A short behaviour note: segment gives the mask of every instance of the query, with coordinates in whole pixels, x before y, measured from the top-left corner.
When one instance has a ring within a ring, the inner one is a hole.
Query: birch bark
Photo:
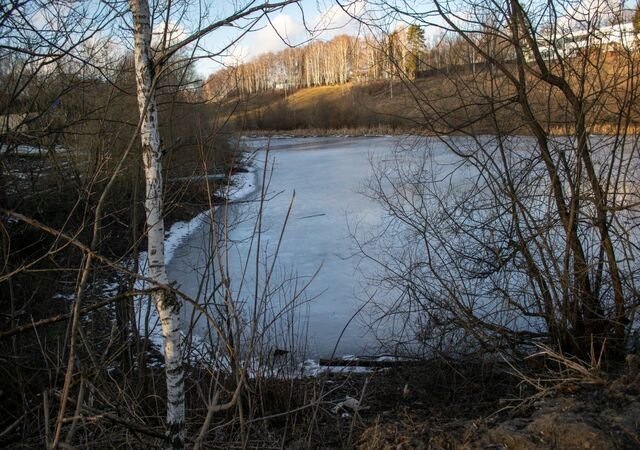
[[[165,262],[164,239],[162,160],[159,131],[151,40],[152,33],[150,12],[147,0],[128,0],[133,17],[134,33],[134,52],[137,94],[137,98],[140,114],[144,115],[140,132],[146,189],[145,205],[148,240],[148,268],[149,278],[160,285],[168,285]],[[167,392],[167,449],[182,449],[184,444],[185,403],[184,396],[184,370],[182,362],[181,325],[181,302],[174,294],[163,289],[155,290],[154,298],[161,322],[163,339]]]

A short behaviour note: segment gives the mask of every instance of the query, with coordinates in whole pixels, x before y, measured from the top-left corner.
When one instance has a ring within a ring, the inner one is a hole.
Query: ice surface
[[[313,138],[243,139],[244,144],[258,151],[269,145],[268,155],[263,149],[257,152],[255,157],[258,179],[267,162],[267,183],[261,237],[261,259],[265,254],[268,264],[261,263],[256,277],[256,240],[251,238],[255,228],[259,201],[229,205],[223,216],[229,222],[228,237],[232,243],[228,251],[229,271],[234,294],[242,303],[253,303],[257,278],[260,294],[264,288],[265,270],[272,262],[293,193],[295,197],[270,283],[275,286],[282,280],[295,278],[298,287],[310,283],[303,296],[299,298],[299,315],[288,316],[289,323],[276,327],[275,338],[279,339],[293,326],[300,342],[306,337],[306,355],[313,358],[347,354],[375,354],[378,348],[374,335],[358,312],[371,295],[361,274],[374,269],[372,262],[360,256],[353,236],[364,236],[369,230],[378,228],[385,219],[385,213],[379,204],[362,193],[366,181],[372,174],[371,158],[379,160],[392,155],[393,148],[406,137],[366,137],[356,138],[332,137],[328,138]],[[216,285],[213,281],[202,282],[203,278],[212,276],[207,266],[207,251],[212,248],[208,231],[204,228],[190,235],[176,252],[168,267],[169,275],[190,297],[203,299],[207,297],[207,285]],[[271,298],[269,307],[275,310],[286,304],[285,294],[280,292]],[[440,152],[444,163],[450,156],[443,146]],[[206,334],[208,327],[202,322],[197,332]],[[273,346],[292,344],[288,341]],[[192,313],[187,305],[187,317]]]
[[[169,277],[182,292],[202,303],[221,303],[212,293],[220,281],[220,260],[231,281],[232,295],[245,316],[250,316],[257,306],[270,321],[295,298],[296,309],[278,317],[265,335],[268,348],[304,351],[305,358],[329,357],[380,353],[379,338],[385,335],[386,327],[404,327],[403,320],[372,323],[370,314],[376,314],[367,303],[372,296],[380,297],[381,291],[371,283],[381,268],[361,254],[356,241],[366,242],[370,234],[379,232],[387,221],[387,214],[380,204],[363,193],[376,165],[414,154],[393,151],[399,147],[425,143],[423,139],[407,136],[378,137],[280,138],[242,138],[243,144],[255,151],[252,172],[235,174],[233,185],[225,194],[232,202],[216,211],[214,227],[210,222],[210,213],[206,211],[190,221],[174,224],[168,235],[165,249]],[[473,178],[473,170],[461,168],[461,159],[453,154],[442,141],[432,138],[423,150],[430,152],[430,161],[438,165],[442,184],[460,187]],[[184,309],[185,323],[195,323],[195,340],[204,345],[213,331],[209,323],[186,303]],[[260,205],[257,193],[262,189],[266,192],[261,226],[259,258],[255,233]],[[227,239],[221,257],[212,257],[215,244],[211,229],[218,228],[216,240]],[[457,148],[464,150],[468,142],[463,138],[453,138]],[[399,293],[385,292],[390,303]],[[221,317],[212,304],[209,309],[213,317]],[[319,373],[334,369],[318,368],[310,371]],[[402,246],[396,236],[387,236],[391,240]],[[159,327],[153,341],[160,343]],[[468,140],[469,151],[475,147],[473,140]],[[293,197],[293,206],[288,220],[287,213]],[[273,275],[266,274],[273,264]],[[366,368],[348,368],[356,372]],[[150,315],[155,318],[155,308]]]
[[[330,368],[318,366],[317,358],[380,353],[377,337],[385,336],[386,327],[405,328],[406,316],[370,323],[368,313],[377,314],[366,303],[371,296],[393,302],[395,292],[386,292],[372,284],[381,273],[380,267],[360,254],[356,241],[367,243],[368,236],[379,231],[388,222],[385,210],[375,201],[362,193],[377,164],[407,164],[403,158],[419,157],[422,148],[430,155],[424,160],[438,170],[427,170],[443,193],[449,189],[463,189],[477,178],[478,172],[447,148],[452,142],[458,152],[475,152],[479,142],[492,144],[494,137],[423,139],[408,136],[382,137],[278,138],[243,138],[242,143],[255,151],[252,172],[235,174],[233,186],[222,194],[234,201],[215,211],[215,224],[211,225],[208,210],[190,221],[175,224],[168,233],[166,249],[169,278],[184,292],[201,303],[221,301],[210,294],[220,282],[220,263],[231,281],[231,291],[239,309],[249,316],[258,304],[269,322],[295,296],[296,310],[277,317],[265,337],[266,345],[272,349],[303,350],[305,359],[299,360],[303,374],[316,375],[338,370],[358,372],[371,370],[363,367]],[[185,305],[185,323],[196,322],[194,341],[205,346],[212,332],[211,327],[189,305]],[[511,158],[526,157],[533,144],[529,137],[515,137],[510,140]],[[211,228],[218,229],[217,240],[226,239],[227,244],[219,258],[212,258],[213,241]],[[264,210],[260,226],[260,251],[255,233],[260,205],[257,194],[262,188],[265,192]],[[395,152],[395,148],[413,145],[417,141],[428,144],[413,152]],[[388,240],[399,248],[406,247],[406,242],[389,232]],[[535,324],[519,318],[517,326],[534,330]],[[420,186],[406,184],[404,193],[420,192]],[[213,306],[209,306],[212,316],[222,317]],[[287,213],[295,191],[291,214],[287,221]],[[274,271],[270,278],[266,274],[273,263]],[[306,290],[299,296],[301,288],[308,283]],[[155,309],[147,309],[154,318]],[[245,332],[252,326],[248,320]],[[160,342],[158,331],[154,342]]]

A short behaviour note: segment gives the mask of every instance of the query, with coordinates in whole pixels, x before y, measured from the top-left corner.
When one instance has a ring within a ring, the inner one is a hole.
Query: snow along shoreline
[[[281,367],[271,369],[273,377],[281,377],[283,373],[288,373],[289,377],[304,376],[317,377],[333,373],[343,373],[362,374],[371,372],[372,368],[346,365],[342,366],[321,366],[317,360],[311,359],[305,359],[296,366],[285,369]],[[165,264],[169,264],[179,246],[200,227],[208,222],[211,212],[207,209],[190,220],[175,222],[165,234]],[[137,297],[136,310],[138,330],[144,330],[148,328],[150,342],[154,348],[163,354],[163,341],[159,317],[152,298],[146,297]],[[231,182],[215,193],[229,202],[240,201],[245,199],[256,192],[258,184],[256,167],[248,165],[245,172],[239,172],[231,176]],[[203,339],[198,346],[199,339],[193,336],[193,355],[184,355],[188,359],[206,352],[206,344]],[[142,276],[147,276],[147,251],[139,253],[139,269],[138,273]],[[147,281],[139,279],[136,283],[135,290],[144,290],[147,285]],[[250,366],[249,370],[250,376],[262,371],[260,367]],[[354,361],[360,359],[354,355],[345,355],[341,358],[347,361]],[[381,361],[389,359],[383,356],[374,359]],[[212,210],[215,212],[220,205],[215,205]]]
[[[208,209],[188,221],[180,221],[173,224],[167,232],[165,238],[165,264],[168,265],[172,259],[178,246],[196,230],[200,226],[206,222],[211,213]],[[251,195],[256,191],[257,181],[257,175],[254,166],[245,167],[246,172],[237,172],[231,176],[231,182],[216,192],[216,195],[223,197],[228,202],[234,202],[242,200]],[[214,213],[220,205],[213,206]]]
[[[207,222],[212,212],[215,212],[220,205],[215,205],[212,211],[207,209],[197,215],[190,220],[175,222],[165,234],[165,266],[170,263],[177,249],[186,239]],[[163,341],[160,322],[156,308],[151,298],[138,297],[136,304],[136,317],[139,330],[148,330],[150,342],[163,354]],[[217,191],[216,195],[225,198],[227,202],[240,201],[256,192],[257,180],[256,168],[248,164],[245,168],[246,172],[238,172],[232,175],[229,183]],[[139,253],[138,264],[138,274],[147,278],[147,252],[143,251]],[[147,282],[142,279],[138,279],[135,284],[135,290],[143,290],[147,288]]]

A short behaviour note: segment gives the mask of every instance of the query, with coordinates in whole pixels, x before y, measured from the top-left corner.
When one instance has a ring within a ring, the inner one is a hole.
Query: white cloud
[[[225,59],[225,64],[231,65],[245,62],[263,53],[279,51],[289,46],[294,46],[303,43],[307,38],[307,34],[303,23],[292,16],[288,14],[281,13],[276,16],[271,17],[258,29],[247,34],[235,45],[230,49],[229,54]]]
[[[348,4],[342,6],[335,4],[320,13],[312,23],[314,24],[311,33],[313,38],[329,39],[341,34],[357,34],[359,30],[359,22],[353,18],[362,17],[365,12],[365,0],[357,0]]]
[[[262,30],[257,32],[256,34],[260,42],[266,42],[262,40],[265,39],[268,45],[274,46],[282,43],[283,38],[288,43],[304,35],[305,29],[302,23],[294,19],[291,15],[285,14],[280,14],[271,20],[271,26],[263,28]]]
[[[229,55],[225,59],[225,63],[229,65],[237,65],[247,61],[250,57],[250,48],[244,45],[237,45],[230,49]]]
[[[164,22],[154,27],[152,34],[152,40],[151,44],[154,49],[157,49],[161,46],[166,29],[167,40],[166,45],[169,46],[178,42],[188,36],[187,30],[179,24],[170,21],[166,27]]]

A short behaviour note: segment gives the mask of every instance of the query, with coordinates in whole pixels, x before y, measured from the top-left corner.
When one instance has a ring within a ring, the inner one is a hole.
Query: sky
[[[220,68],[248,61],[263,53],[280,51],[288,46],[301,46],[313,39],[328,40],[340,34],[362,35],[365,31],[358,21],[351,18],[349,14],[366,17],[367,22],[374,22],[387,31],[397,28],[401,21],[413,24],[413,17],[404,16],[398,11],[410,11],[421,16],[423,23],[430,23],[424,29],[427,38],[433,38],[441,33],[438,17],[434,18],[432,0],[301,0],[253,23],[257,15],[236,21],[233,26],[224,26],[212,32],[184,51],[195,52],[189,56],[196,56],[196,71],[200,77],[205,78]],[[168,20],[172,40],[178,41],[198,30],[236,12],[234,8],[258,5],[267,0],[187,0],[176,2],[158,1],[151,2],[155,7],[154,30],[161,37],[166,19],[166,5],[172,5]],[[119,16],[124,22],[116,21],[114,26],[97,32],[86,42],[89,49],[96,41],[104,40],[104,60],[110,59],[109,55],[131,51],[131,17],[126,13]],[[71,11],[65,3],[51,2],[45,9],[33,8],[28,21],[41,30],[45,27],[52,28],[51,33],[56,33],[55,20]],[[578,0],[560,4],[572,10],[564,14],[573,16],[577,12],[589,15],[595,10],[616,8],[622,4],[620,0]],[[99,16],[110,9],[105,6],[111,3],[107,0],[91,0],[87,2],[77,1],[76,9],[80,8],[87,17]],[[85,31],[83,23],[76,22],[77,34],[81,36],[97,26],[97,21],[89,22]],[[399,7],[396,13],[390,12],[392,8],[381,8],[386,3]],[[627,8],[635,0],[621,0]],[[51,10],[51,18],[44,14],[44,10]],[[558,22],[562,21],[563,11],[559,12]],[[348,13],[337,1],[346,6]],[[91,55],[94,59],[100,55]]]
[[[256,21],[258,13],[212,31],[195,44],[191,44],[180,52],[185,58],[196,57],[195,71],[203,78],[223,67],[249,61],[262,53],[279,51],[289,46],[301,46],[312,40],[329,40],[340,34],[359,35],[360,25],[334,0],[301,0]],[[102,67],[109,67],[109,63],[132,51],[131,20],[126,3],[115,0],[76,0],[69,2],[48,2],[44,8],[27,3],[24,9],[26,35],[37,33],[51,35],[51,41],[62,40],[62,45],[71,45],[64,41],[66,26],[73,24],[71,36],[78,59],[86,58],[89,53],[93,61]],[[168,23],[168,45],[176,43],[211,24],[232,15],[240,8],[253,7],[266,2],[275,3],[282,0],[190,0],[173,1],[159,0],[150,2],[153,16],[152,27],[154,35],[151,45],[157,48],[161,45],[166,23]],[[357,14],[364,9],[366,0],[339,0],[344,4],[350,2],[347,10]],[[17,39],[22,33],[16,33]]]

